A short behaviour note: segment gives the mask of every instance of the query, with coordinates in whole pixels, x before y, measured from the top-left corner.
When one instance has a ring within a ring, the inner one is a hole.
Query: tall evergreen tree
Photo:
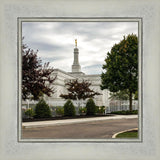
[[[109,91],[114,92],[125,91],[127,90],[129,96],[130,108],[130,112],[132,109],[132,97],[138,89],[138,39],[136,35],[132,34],[126,37],[124,36],[123,40],[122,40],[117,44],[116,44],[112,47],[111,51],[107,53],[107,56],[105,60],[105,64],[103,66],[104,71],[101,76],[102,82],[101,89],[109,89]]]

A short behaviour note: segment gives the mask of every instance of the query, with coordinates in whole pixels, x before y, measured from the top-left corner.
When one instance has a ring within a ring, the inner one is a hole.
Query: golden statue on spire
[[[77,48],[77,39],[75,39],[75,45]]]

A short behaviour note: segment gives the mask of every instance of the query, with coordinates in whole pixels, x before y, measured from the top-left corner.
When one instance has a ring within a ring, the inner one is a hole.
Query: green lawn
[[[121,133],[116,136],[116,138],[138,138],[138,131],[130,131],[122,133]]]

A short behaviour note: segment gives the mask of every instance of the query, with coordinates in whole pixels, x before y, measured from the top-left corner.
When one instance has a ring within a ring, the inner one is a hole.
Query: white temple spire
[[[75,43],[74,54],[74,59],[72,67],[72,72],[81,72],[81,67],[79,63],[79,51],[77,47],[77,39],[75,39]]]

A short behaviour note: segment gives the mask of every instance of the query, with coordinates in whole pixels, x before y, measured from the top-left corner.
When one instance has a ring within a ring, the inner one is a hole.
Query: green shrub
[[[26,109],[24,113],[28,118],[30,118],[34,116],[34,112],[32,108],[28,108],[30,109]]]
[[[67,101],[64,105],[64,116],[75,116],[75,107],[72,102],[71,100],[67,100]]]
[[[138,114],[138,110],[133,110],[133,112],[132,110],[133,114]]]
[[[87,102],[86,107],[87,111],[86,112],[87,115],[95,115],[96,111],[96,106],[92,98],[90,98]]]
[[[35,112],[35,116],[33,117],[38,118],[47,118],[51,117],[51,111],[48,105],[45,101],[46,100],[42,99],[37,103],[39,104],[36,104]]]
[[[110,113],[112,114],[116,114],[125,115],[138,114],[138,110],[129,111],[129,110],[126,111],[124,110],[120,111],[115,111]]]
[[[80,107],[79,110],[79,114],[85,114],[87,110],[86,108]]]
[[[57,107],[56,110],[56,115],[61,116],[65,115],[64,114],[64,108],[62,107]]]
[[[96,113],[100,114],[104,114],[105,112],[105,106],[96,106]]]

